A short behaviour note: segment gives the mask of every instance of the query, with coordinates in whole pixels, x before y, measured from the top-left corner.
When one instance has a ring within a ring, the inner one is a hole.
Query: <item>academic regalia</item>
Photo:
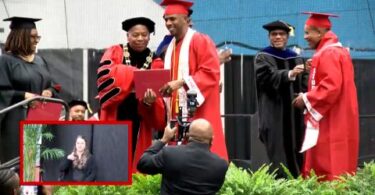
[[[313,55],[311,68],[308,85],[308,92],[302,95],[306,110],[305,120],[306,124],[305,140],[303,150],[306,150],[302,172],[303,176],[307,177],[312,169],[315,174],[324,177],[320,180],[332,180],[341,175],[346,173],[355,174],[357,167],[359,148],[359,118],[357,96],[356,88],[354,80],[354,69],[350,55],[347,49],[343,48],[337,37],[332,31],[327,31],[320,40]],[[311,15],[306,21],[306,26],[330,29],[332,25],[328,17],[337,17],[337,15],[326,13],[303,12]]]
[[[307,85],[308,73],[299,74],[294,81],[289,79],[288,74],[296,65],[304,63],[302,58],[293,51],[289,49],[282,50],[269,46],[258,52],[254,59],[255,72],[257,85],[257,92],[259,116],[259,134],[261,141],[265,144],[268,157],[272,165],[272,169],[278,168],[278,177],[287,177],[279,163],[283,163],[295,177],[299,175],[299,171],[302,164],[302,156],[298,151],[300,150],[304,128],[303,115],[301,111],[292,107],[292,101],[296,94],[307,91]]]
[[[312,169],[319,176],[327,176],[322,180],[331,180],[344,173],[356,173],[359,148],[359,119],[357,97],[356,87],[354,81],[354,73],[352,61],[349,52],[341,46],[336,35],[332,31],[328,31],[324,36],[320,42],[312,59],[312,63],[308,85],[308,92],[303,95],[306,107],[308,111],[306,115],[306,122],[318,125],[313,125],[314,129],[319,131],[319,135],[316,146],[306,151],[304,165],[302,171],[303,175],[307,176]]]
[[[34,59],[31,63],[25,61],[18,57],[8,53],[4,53],[0,58],[0,109],[3,109],[25,99],[25,92],[28,92],[40,95],[44,89],[49,89],[54,92],[52,81],[45,62],[42,58],[36,55]],[[0,117],[1,129],[1,162],[4,162],[19,156],[19,121],[24,120],[26,116],[27,109],[24,107],[19,107],[8,112]]]
[[[97,81],[100,101],[101,105],[100,116],[100,120],[128,120],[132,121],[132,150],[134,155],[133,158],[133,172],[136,172],[136,165],[144,150],[148,148],[151,144],[152,138],[152,129],[163,130],[165,126],[165,118],[162,98],[158,98],[151,106],[146,105],[137,99],[134,91],[133,74],[134,70],[137,70],[143,66],[151,52],[148,48],[144,51],[139,53],[135,51],[128,45],[127,46],[130,57],[130,65],[124,65],[126,64],[124,56],[124,45],[116,45],[107,49],[101,60],[101,65],[98,70],[98,79]],[[153,65],[151,63],[147,70]]]
[[[176,118],[177,93],[179,93],[179,104],[186,109],[186,92],[189,90],[195,90],[197,94],[198,107],[194,115],[193,120],[199,118],[203,118],[209,121],[213,128],[214,137],[211,149],[212,152],[227,160],[228,158],[224,135],[220,117],[219,88],[220,71],[219,58],[218,59],[216,48],[213,42],[208,36],[189,29],[182,41],[175,43],[175,37],[170,43],[166,53],[164,69],[171,69],[173,80],[184,79],[185,83],[185,86],[172,94],[171,102],[172,118]],[[183,72],[179,77],[177,72]],[[172,56],[175,56],[174,63]],[[174,55],[173,51],[177,52]],[[174,44],[176,47],[174,50]]]
[[[213,128],[213,142],[210,150],[226,160],[228,160],[227,150],[220,115],[220,98],[219,93],[220,65],[218,56],[214,42],[206,35],[195,31],[189,27],[183,38],[177,42],[175,37],[170,41],[165,56],[164,63],[164,69],[171,69],[171,76],[172,80],[184,79],[184,86],[172,93],[172,97],[167,100],[168,119],[175,119],[179,112],[179,107],[182,107],[182,116],[185,117],[188,115],[187,110],[187,94],[188,90],[194,90],[197,94],[196,99],[198,103],[198,107],[194,115],[193,120],[199,118],[203,118],[209,121]],[[191,8],[193,2],[178,0],[164,0],[159,4],[165,6],[164,16],[178,14],[182,14],[188,17],[192,12]]]

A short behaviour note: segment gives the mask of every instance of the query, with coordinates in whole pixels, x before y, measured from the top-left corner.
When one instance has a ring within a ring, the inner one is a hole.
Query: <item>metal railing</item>
[[[0,111],[0,115],[4,114],[18,107],[27,105],[28,104],[33,101],[51,102],[55,103],[59,103],[63,105],[65,110],[65,120],[68,121],[69,119],[69,115],[67,114],[69,110],[69,107],[67,103],[63,100],[55,98],[52,98],[40,96],[37,96],[32,98],[24,100],[12,105],[1,110]]]

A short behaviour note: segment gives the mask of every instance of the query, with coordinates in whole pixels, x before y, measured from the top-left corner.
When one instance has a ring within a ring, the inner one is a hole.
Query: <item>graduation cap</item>
[[[303,12],[303,14],[309,14],[310,16],[306,21],[306,25],[317,27],[321,27],[331,29],[331,23],[329,19],[329,17],[338,17],[338,15],[328,13],[324,13],[308,12]]]
[[[287,32],[288,33],[289,33],[294,30],[294,27],[291,25],[285,22],[280,20],[276,20],[276,21],[271,22],[267,24],[263,25],[264,26],[262,27],[270,32],[274,30],[283,30]]]
[[[9,21],[11,22],[10,26],[9,26],[11,30],[16,29],[31,29],[36,28],[35,22],[42,20],[38,18],[33,18],[19,17],[15,16],[17,17],[12,17],[4,19],[3,21]]]
[[[87,110],[88,108],[88,106],[86,102],[82,100],[78,99],[70,101],[68,105],[69,105],[70,108],[74,106],[79,105],[84,106]]]
[[[181,14],[184,14],[190,16],[192,13],[192,11],[190,8],[193,4],[193,2],[178,0],[163,0],[160,5],[165,6],[166,6],[165,10],[164,15]],[[191,11],[189,11],[190,9]]]
[[[150,33],[154,32],[155,28],[155,24],[151,19],[144,17],[134,17],[136,18],[131,18],[126,20],[122,22],[122,29],[127,32],[134,26],[140,24],[146,26]]]

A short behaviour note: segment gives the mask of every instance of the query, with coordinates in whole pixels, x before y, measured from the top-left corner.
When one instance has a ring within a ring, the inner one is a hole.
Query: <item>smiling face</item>
[[[84,106],[80,105],[76,105],[72,107],[71,107],[69,112],[70,120],[75,121],[83,121],[85,118],[85,114],[86,108]]]
[[[190,20],[188,16],[183,14],[172,14],[170,15],[165,15],[164,18],[166,27],[170,33],[170,34],[174,36],[178,39],[183,37],[187,30],[189,26],[190,22]]]
[[[288,33],[284,30],[277,29],[269,32],[269,36],[270,44],[275,48],[280,49],[284,49],[286,46],[288,39]]]
[[[138,24],[129,29],[128,34],[127,32],[127,37],[129,45],[132,49],[138,52],[141,52],[145,50],[146,49],[150,39],[150,34],[148,29],[145,25],[139,24]]]
[[[81,153],[83,153],[86,147],[86,143],[84,139],[82,137],[78,137],[76,140],[76,145],[75,143],[76,151],[76,152]]]
[[[33,52],[34,54],[36,51],[37,45],[39,42],[41,38],[42,37],[38,35],[38,33],[37,29],[31,29],[30,36],[31,45],[31,49]]]
[[[304,30],[304,39],[307,41],[310,48],[315,49],[317,48],[320,42],[322,36],[320,30],[316,28],[308,25],[305,25]]]

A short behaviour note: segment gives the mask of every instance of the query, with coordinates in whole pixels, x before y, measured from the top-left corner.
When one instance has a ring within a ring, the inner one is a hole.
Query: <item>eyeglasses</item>
[[[270,34],[271,36],[275,36],[275,37],[279,35],[280,36],[285,36],[288,34],[285,32],[271,32]]]
[[[41,36],[37,35],[30,35],[31,38],[38,41],[41,39]]]

